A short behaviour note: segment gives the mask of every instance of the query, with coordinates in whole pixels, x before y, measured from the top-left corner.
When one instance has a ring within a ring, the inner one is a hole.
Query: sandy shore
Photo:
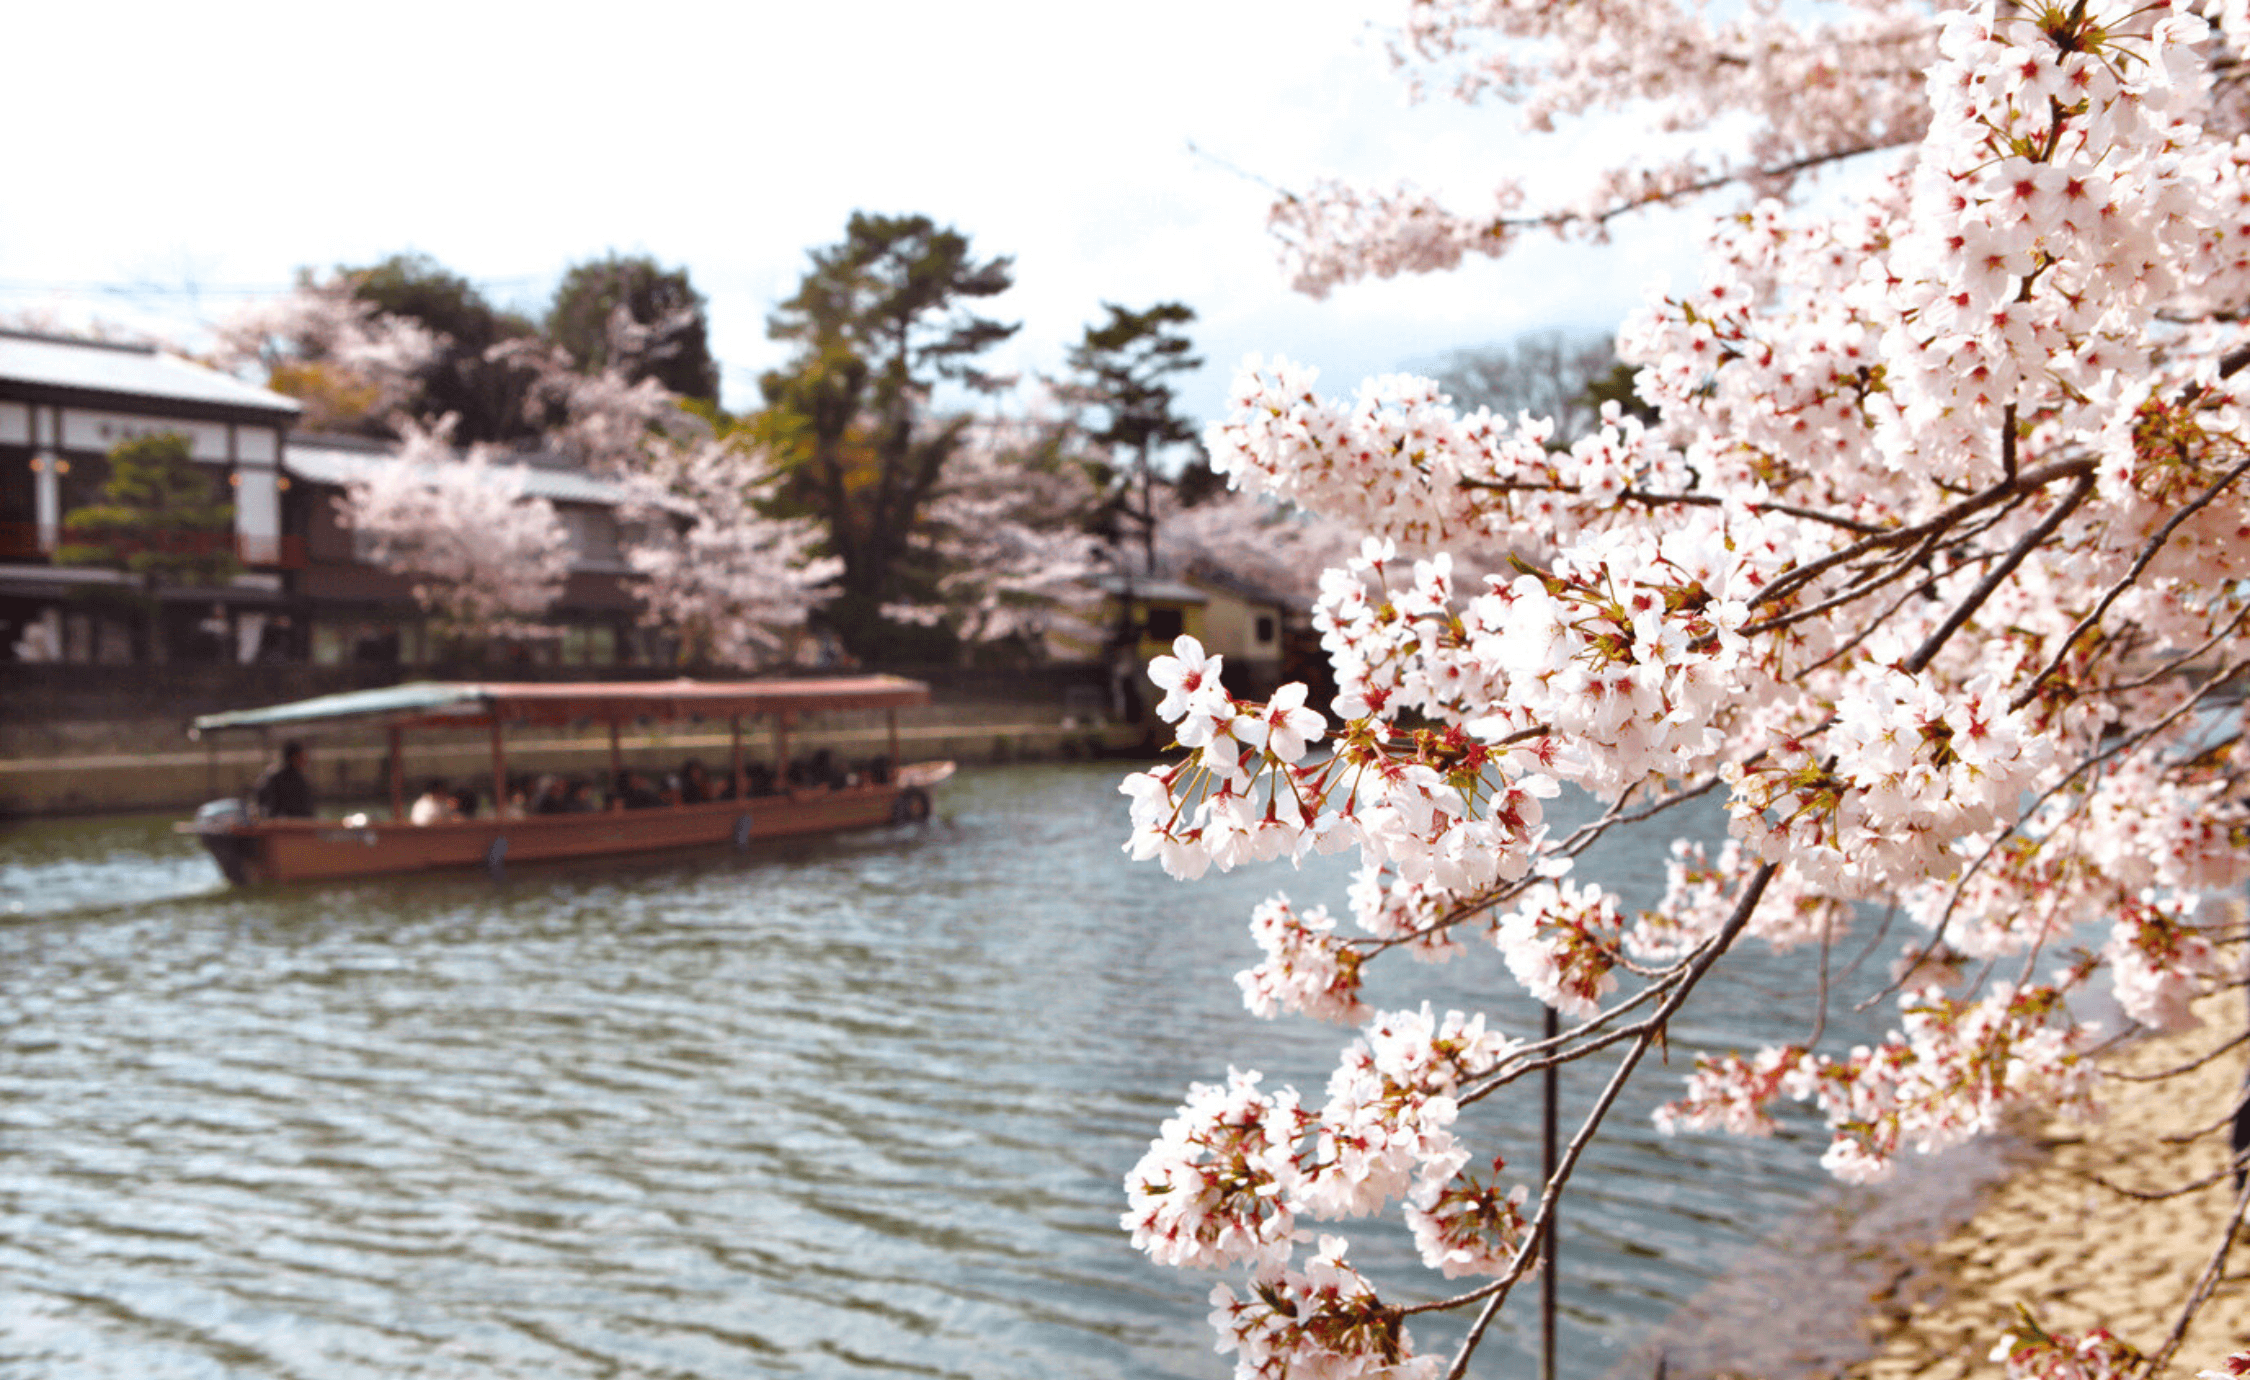
[[[2239,1047],[2161,1085],[2112,1077],[2104,1089],[2110,1115],[2095,1125],[2064,1121],[1972,1144],[1934,1159],[1905,1158],[1890,1183],[1870,1188],[1837,1187],[1704,1292],[1608,1373],[1608,1380],[1645,1380],[1661,1371],[1671,1380],[1828,1380],[1999,1380],[2006,1372],[1988,1355],[2023,1303],[2049,1328],[2078,1333],[2101,1322],[2146,1352],[2160,1347],[2215,1246],[2234,1199],[2231,1182],[2161,1202],[2138,1202],[2102,1186],[2105,1181],[2145,1191],[2176,1188],[2217,1173],[2225,1162],[2225,1131],[2214,1128],[2235,1106],[2246,1057]],[[2246,1231],[2168,1374],[2183,1380],[2250,1343],[2250,1231]],[[2230,991],[2212,1001],[2204,1029],[2129,1047],[2105,1060],[2119,1076],[2176,1066],[2210,1051],[2244,1028],[2243,995]],[[2164,1138],[2210,1130],[2186,1144]]]
[[[2093,1125],[2058,1120],[2037,1139],[2042,1153],[1988,1190],[1971,1219],[1917,1254],[1916,1266],[1877,1296],[1870,1324],[1881,1352],[1843,1372],[1857,1380],[1940,1380],[2002,1376],[2004,1367],[1987,1359],[1995,1338],[2015,1319],[2017,1304],[2029,1307],[2044,1327],[2078,1333],[2100,1323],[2147,1353],[2162,1347],[2187,1296],[2220,1241],[2235,1202],[2232,1181],[2161,1201],[2137,1201],[2104,1185],[2149,1192],[2175,1189],[2218,1174],[2226,1160],[2225,1130],[2212,1128],[2236,1106],[2245,1059],[2238,1047],[2177,1078],[2154,1084],[2110,1077],[2103,1091],[2110,1115]],[[2187,1377],[2250,1345],[2250,1240],[2238,1240],[2210,1303],[2199,1314],[2167,1375]],[[2143,1074],[2177,1066],[2211,1051],[2243,1029],[2242,996],[2224,992],[2207,1007],[2201,1030],[2136,1045],[2105,1061],[2117,1075]]]

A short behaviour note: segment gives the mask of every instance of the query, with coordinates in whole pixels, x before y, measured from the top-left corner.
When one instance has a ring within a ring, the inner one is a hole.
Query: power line
[[[291,289],[285,285],[193,285],[171,286],[16,280],[0,280],[0,293],[23,295],[57,293],[124,297],[173,296],[180,297],[281,295]]]
[[[285,295],[295,289],[296,282],[261,284],[183,284],[77,282],[0,279],[0,293],[21,294],[69,293],[124,297],[248,297]],[[471,284],[480,289],[506,289],[535,285],[549,281],[550,275],[522,275],[513,277],[470,279]]]

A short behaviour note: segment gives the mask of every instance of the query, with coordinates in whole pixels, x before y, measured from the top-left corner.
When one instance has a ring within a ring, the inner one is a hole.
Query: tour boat
[[[295,731],[339,724],[384,728],[388,735],[390,818],[258,818],[244,800],[213,800],[178,830],[197,835],[231,883],[240,884],[330,879],[456,867],[482,867],[498,875],[507,864],[719,846],[747,849],[752,841],[923,821],[930,813],[929,789],[954,773],[952,762],[900,763],[897,709],[929,702],[927,685],[896,676],[865,676],[828,679],[587,683],[413,683],[196,718],[190,736],[240,730]],[[402,740],[409,729],[488,729],[494,796],[504,797],[509,780],[505,728],[606,724],[613,784],[624,766],[619,740],[621,725],[693,719],[731,723],[731,759],[710,769],[714,792],[731,798],[626,808],[617,799],[598,809],[560,813],[514,813],[501,797],[489,813],[419,824],[410,822]],[[800,716],[827,711],[886,710],[889,751],[852,769],[835,763],[820,781],[791,771],[790,735]],[[746,718],[771,725],[771,758],[752,764],[743,741]]]

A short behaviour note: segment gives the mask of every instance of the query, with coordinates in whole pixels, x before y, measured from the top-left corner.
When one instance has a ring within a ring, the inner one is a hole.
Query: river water
[[[0,834],[0,1376],[401,1380],[405,1377],[1214,1377],[1229,1374],[1204,1319],[1211,1279],[1150,1267],[1117,1229],[1122,1179],[1191,1081],[1217,1081],[1234,1062],[1317,1097],[1346,1031],[1247,1015],[1230,975],[1253,958],[1244,919],[1269,889],[1343,910],[1341,858],[1181,884],[1125,859],[1117,767],[1052,765],[966,771],[940,791],[936,822],[733,857],[233,893],[167,819],[21,823]],[[1765,1143],[1655,1136],[1646,1120],[1697,1050],[1804,1033],[1803,963],[1755,956],[1720,972],[1672,1041],[1672,1072],[1650,1067],[1575,1187],[1562,1240],[1563,1373],[1601,1374],[1821,1185],[1812,1136]],[[1525,1032],[1538,1018],[1491,953],[1378,975],[1379,1000],[1484,1008]],[[1644,900],[1659,882],[1664,835],[1610,841],[1580,871]],[[1523,1099],[1473,1113],[1528,1178],[1536,1175],[1536,1104]],[[1525,1374],[1536,1339],[1528,1292],[1480,1353],[1479,1375]],[[1339,1224],[1370,1274],[1398,1279],[1411,1250],[1396,1222]],[[1601,1070],[1567,1073],[1564,1115],[1591,1100]],[[1443,1323],[1414,1329],[1426,1349],[1450,1336]]]

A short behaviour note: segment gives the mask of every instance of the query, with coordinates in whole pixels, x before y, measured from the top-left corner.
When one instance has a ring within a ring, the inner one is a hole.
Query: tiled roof
[[[384,466],[395,463],[396,448],[383,443],[321,437],[292,437],[285,442],[282,464],[286,472],[304,480],[341,487],[357,479],[370,478]],[[622,487],[581,470],[524,465],[524,493],[554,502],[589,504],[614,508],[625,504],[626,494]]]
[[[1138,575],[1128,576],[1116,573],[1100,573],[1087,580],[1088,585],[1108,595],[1123,596],[1129,589],[1135,599],[1201,605],[1209,602],[1209,593],[1178,580],[1160,576]]]
[[[1293,605],[1294,600],[1267,587],[1207,561],[1197,561],[1189,565],[1185,573],[1185,579],[1218,588],[1248,602]]]
[[[0,330],[0,380],[169,401],[185,401],[295,415],[302,409],[295,400],[153,347],[103,343]]]

